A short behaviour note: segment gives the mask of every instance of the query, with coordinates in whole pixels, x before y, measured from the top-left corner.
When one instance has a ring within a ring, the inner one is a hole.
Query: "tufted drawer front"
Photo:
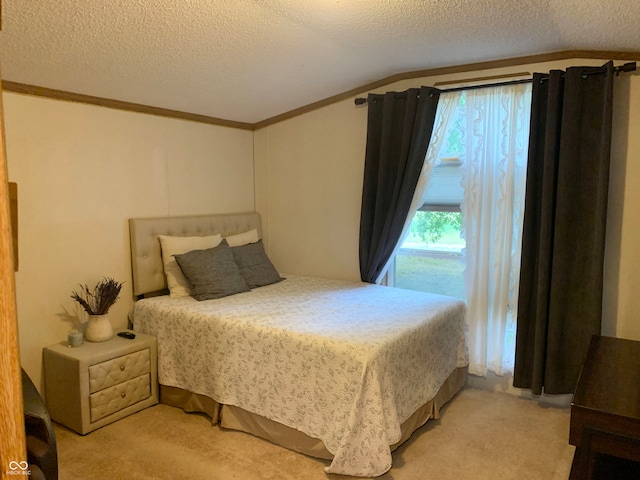
[[[137,352],[115,358],[111,360],[96,364],[89,367],[89,384],[90,394],[113,386],[144,374],[150,372],[150,356],[149,349],[144,349]]]
[[[144,374],[138,377],[97,392],[90,395],[90,411],[91,423],[136,403],[150,397],[150,374]]]

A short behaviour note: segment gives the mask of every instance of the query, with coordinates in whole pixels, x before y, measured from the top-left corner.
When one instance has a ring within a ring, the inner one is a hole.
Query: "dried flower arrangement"
[[[118,299],[123,283],[115,281],[113,278],[105,277],[91,291],[87,285],[80,285],[80,293],[73,291],[71,297],[80,304],[89,315],[103,315],[107,313],[111,307]]]

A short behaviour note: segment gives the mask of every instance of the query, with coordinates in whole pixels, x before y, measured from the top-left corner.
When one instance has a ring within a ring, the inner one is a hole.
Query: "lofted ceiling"
[[[568,50],[640,52],[640,0],[377,0],[2,0],[2,29],[0,43],[3,80],[247,123],[256,123],[399,73]]]

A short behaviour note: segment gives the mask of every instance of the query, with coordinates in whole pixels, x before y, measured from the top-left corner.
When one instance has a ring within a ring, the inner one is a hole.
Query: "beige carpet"
[[[56,425],[60,472],[60,480],[121,479],[184,479],[201,480],[302,479],[306,480],[325,479],[345,480],[350,477],[324,474],[326,462],[295,453],[247,434],[225,430],[212,426],[208,418],[163,405],[157,405],[84,436],[80,436],[61,426]],[[393,455],[393,468],[380,480],[437,479],[509,480],[514,479],[567,480],[575,447],[568,445],[570,409],[541,407],[537,402],[506,394],[466,388],[447,405],[440,420],[430,421]]]

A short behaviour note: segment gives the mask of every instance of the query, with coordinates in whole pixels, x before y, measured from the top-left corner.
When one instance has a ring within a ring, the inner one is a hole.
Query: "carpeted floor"
[[[351,477],[325,474],[324,469],[328,462],[304,456],[244,433],[224,430],[212,425],[207,417],[163,405],[157,405],[84,436],[77,435],[64,427],[56,425],[59,458],[60,480],[181,479],[199,480],[264,479],[293,480],[346,480]],[[575,447],[568,445],[570,411],[566,408],[544,408],[534,401],[502,393],[466,388],[447,405],[440,420],[430,421],[393,454],[393,468],[378,479],[385,480],[434,479],[443,480],[505,480],[514,479],[567,480]]]

